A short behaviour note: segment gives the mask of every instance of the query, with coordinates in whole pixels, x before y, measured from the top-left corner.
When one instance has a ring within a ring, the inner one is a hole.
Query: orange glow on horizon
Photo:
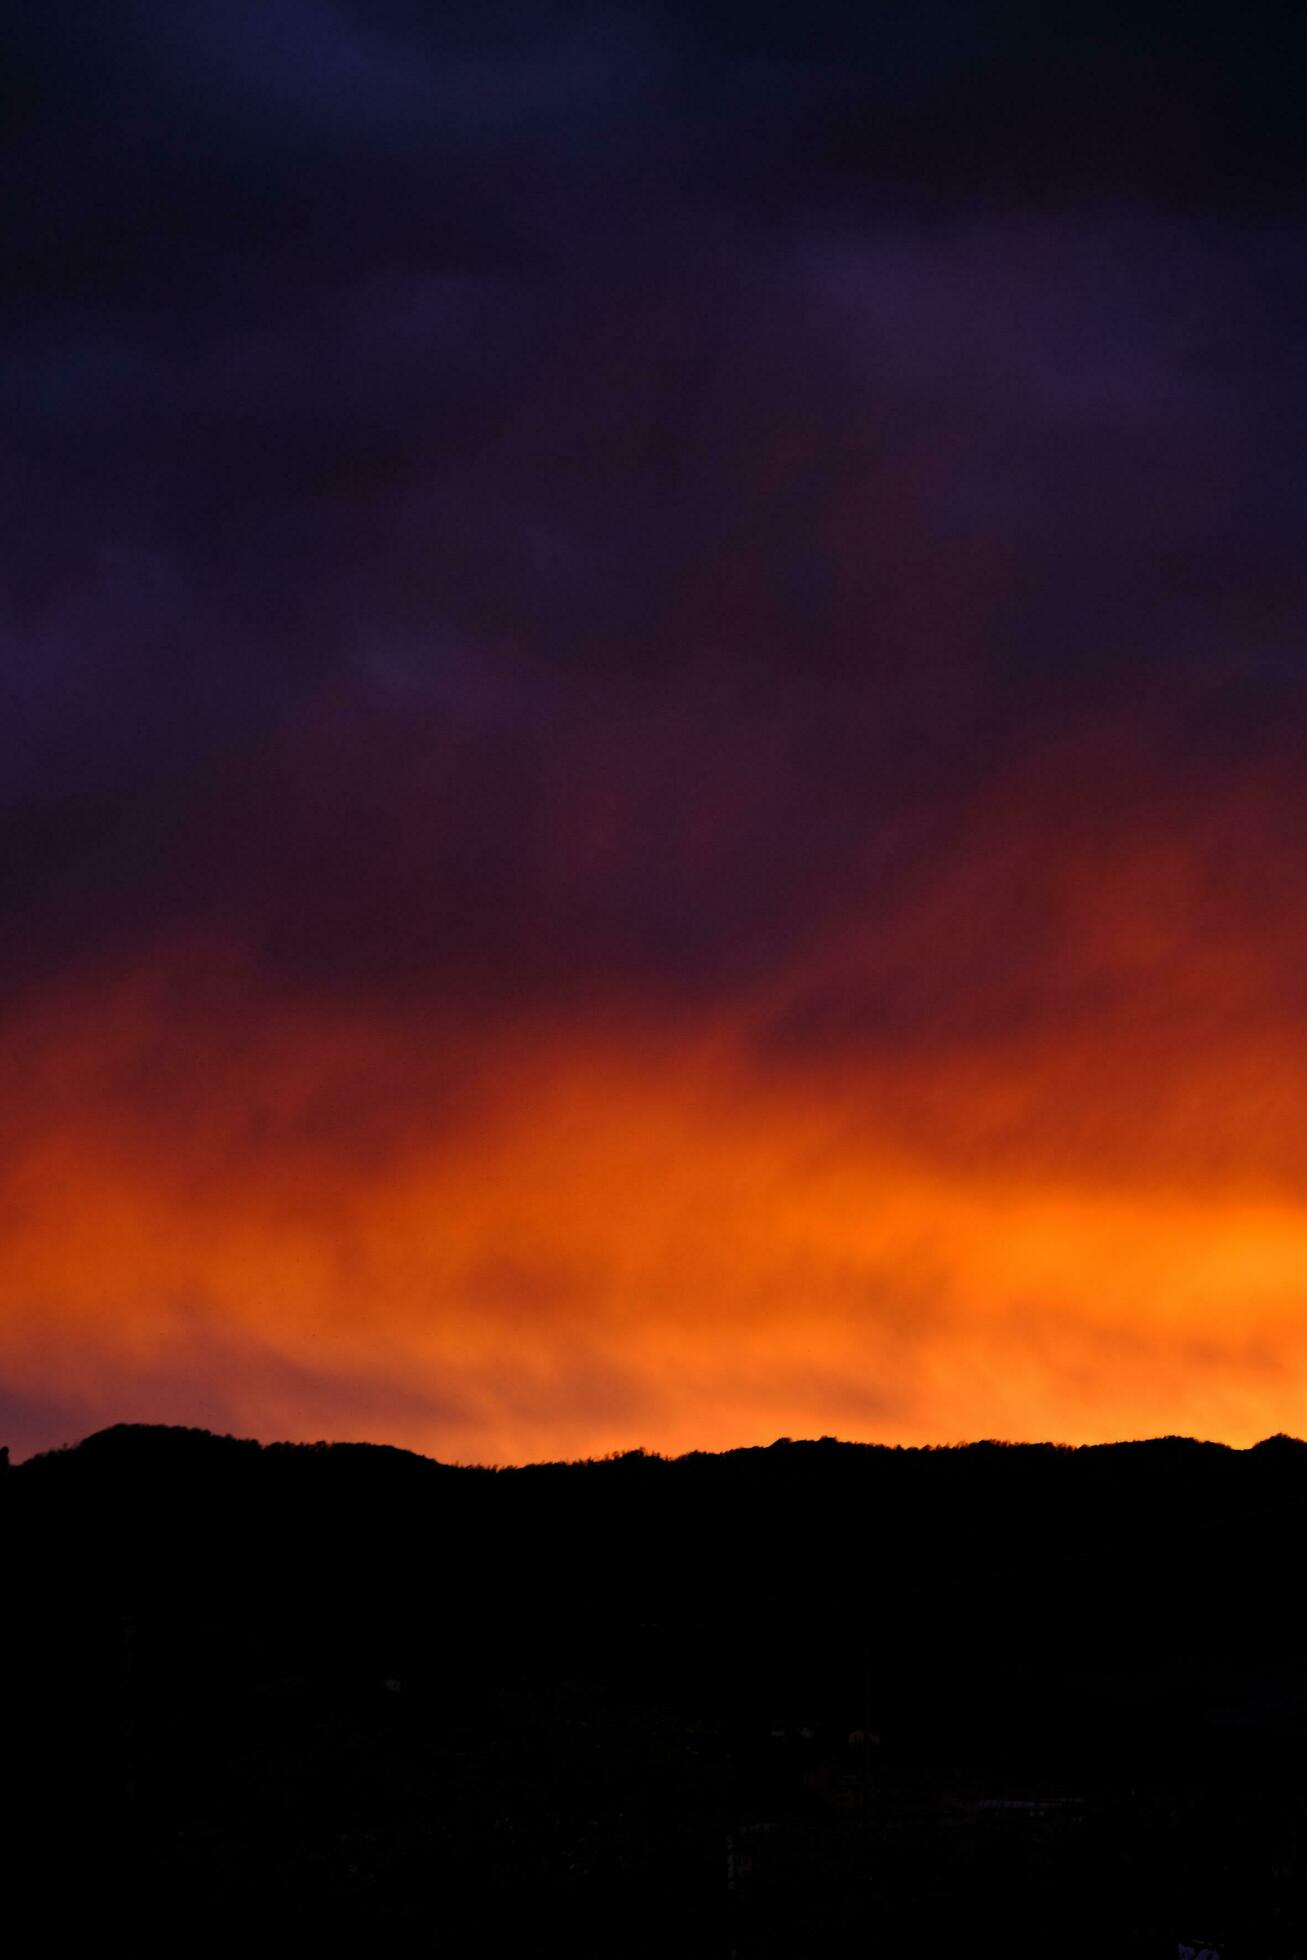
[[[216,1040],[202,1079],[169,1067],[200,1035],[166,1025],[159,991],[137,984],[90,1003],[51,1005],[8,1044],[10,1152],[0,1217],[0,1358],[9,1390],[68,1410],[69,1439],[112,1419],[197,1421],[267,1437],[365,1436],[461,1461],[520,1461],[644,1445],[669,1452],[767,1441],[780,1432],[920,1443],[992,1435],[1077,1441],[1182,1431],[1245,1444],[1277,1429],[1307,1428],[1307,1210],[1288,1113],[1301,1076],[1256,1054],[1141,1059],[1127,1038],[1091,1057],[1028,1045],[1017,1062],[909,1055],[846,1066],[758,1067],[738,1026],[680,1035],[524,1023],[490,1033],[366,1025],[347,1015],[263,1010]],[[1244,1122],[1260,1141],[1238,1164],[1211,1148],[1217,1108],[1234,1143]],[[368,1083],[386,1084],[386,1124],[368,1128]],[[449,1055],[475,1061],[449,1092]]]

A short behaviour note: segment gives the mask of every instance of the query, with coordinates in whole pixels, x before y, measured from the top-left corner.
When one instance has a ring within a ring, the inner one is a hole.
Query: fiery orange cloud
[[[215,1004],[197,1010],[193,964],[48,1001],[6,1030],[5,1182],[0,1203],[0,1359],[11,1405],[73,1435],[110,1419],[200,1420],[267,1436],[365,1435],[460,1460],[505,1461],[644,1445],[670,1451],[824,1432],[912,1443],[991,1435],[1075,1440],[1182,1430],[1244,1443],[1272,1430],[1307,1426],[1307,1215],[1297,1121],[1307,1064],[1279,1029],[1254,1026],[1199,1048],[1168,968],[1168,925],[1143,903],[1163,875],[1148,856],[1063,949],[1089,983],[1104,965],[1154,973],[1153,1011],[1099,1016],[1090,1028],[1001,1031],[982,1042],[801,1052],[779,1062],[768,1033],[825,977],[818,959],[765,1001],[703,1012],[692,1027],[632,1013],[606,1028],[545,1014],[456,1022],[241,998],[226,979]],[[1186,986],[1238,1001],[1240,971],[1185,959]],[[856,935],[841,951],[844,979],[859,975]]]

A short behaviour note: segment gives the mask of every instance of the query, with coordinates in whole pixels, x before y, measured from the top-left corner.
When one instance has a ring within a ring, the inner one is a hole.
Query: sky
[[[177,1421],[266,1438],[366,1437],[465,1462],[735,1446],[815,1433],[905,1443],[1307,1430],[1307,77],[1288,9],[1252,5],[566,5],[348,0],[13,0],[5,19],[0,364],[0,1431],[19,1457],[120,1420]]]

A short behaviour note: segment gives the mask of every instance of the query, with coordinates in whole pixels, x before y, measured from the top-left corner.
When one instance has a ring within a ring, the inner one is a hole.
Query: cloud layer
[[[910,1438],[1196,1429],[1237,1439],[1303,1423],[1304,1149],[1303,304],[1307,294],[1298,49],[1272,10],[812,9],[440,9],[293,2],[213,8],[141,4],[18,9],[1,329],[6,535],[0,574],[0,1057],[0,1364],[20,1449],[142,1414],[275,1434],[365,1433],[467,1458],[733,1442],[810,1429]]]

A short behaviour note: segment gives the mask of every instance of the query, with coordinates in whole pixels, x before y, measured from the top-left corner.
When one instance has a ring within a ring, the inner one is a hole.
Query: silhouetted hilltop
[[[264,1463],[351,1464],[357,1474],[375,1474],[383,1463],[390,1474],[524,1477],[646,1475],[738,1477],[744,1475],[864,1478],[887,1472],[890,1466],[918,1465],[917,1475],[980,1477],[1001,1465],[1003,1475],[1023,1477],[1078,1466],[1073,1476],[1121,1472],[1128,1463],[1132,1476],[1185,1474],[1200,1464],[1220,1466],[1230,1478],[1252,1477],[1251,1465],[1274,1459],[1284,1468],[1295,1461],[1307,1470],[1307,1442],[1280,1432],[1242,1450],[1223,1443],[1172,1435],[1102,1444],[1016,1443],[985,1439],[967,1443],[915,1446],[843,1441],[830,1436],[813,1439],[778,1438],[770,1444],[669,1457],[638,1447],[603,1457],[491,1467],[453,1465],[395,1446],[362,1442],[265,1443],[188,1426],[120,1423],[89,1435],[80,1442],[34,1455],[17,1468],[34,1478],[78,1473],[88,1463],[130,1476],[140,1470],[194,1473]]]
[[[1037,1557],[1041,1586],[1067,1562],[1146,1555],[1155,1586],[1197,1539],[1236,1521],[1245,1549],[1265,1529],[1290,1524],[1307,1498],[1307,1443],[1279,1434],[1246,1450],[1175,1436],[1094,1446],[983,1442],[919,1448],[783,1438],[764,1446],[667,1458],[638,1449],[604,1458],[500,1468],[454,1466],[389,1446],[358,1443],[266,1444],[190,1428],[122,1424],[16,1466],[7,1487],[16,1519],[56,1509],[63,1533],[114,1510],[119,1550],[150,1554],[152,1533],[186,1516],[242,1523],[249,1551],[289,1506],[310,1536],[346,1516],[363,1520],[374,1542],[466,1526],[523,1539],[517,1553],[528,1557],[537,1530],[555,1551],[585,1550],[590,1532],[614,1537],[601,1578],[613,1584],[634,1559],[653,1559],[674,1527],[681,1557],[714,1539],[729,1563],[735,1547],[751,1546],[762,1560],[830,1556],[829,1584],[840,1594],[854,1554],[913,1563],[942,1551],[965,1564],[979,1554],[1020,1566]]]
[[[1026,1903],[1005,1928],[1009,1952],[1047,1950],[1052,1894],[1095,1861],[1097,1902],[1077,1924],[1122,1952],[1175,1952],[1177,1884],[1228,1924],[1279,1837],[1269,1822],[1307,1745],[1307,1667],[1302,1656],[1297,1577],[1307,1505],[1307,1445],[1282,1435],[1243,1451],[1177,1437],[1091,1448],[988,1443],[919,1450],[818,1440],[667,1459],[637,1450],[595,1462],[463,1469],[383,1446],[261,1444],[191,1429],[119,1426],[11,1468],[0,1483],[19,1621],[8,1724],[26,1743],[35,1814],[61,1816],[60,1869],[70,1853],[119,1899],[148,1873],[152,1909],[356,1936],[413,1938],[443,1924],[449,1951],[545,1950],[561,1926],[575,1951],[727,1953],[834,1952],[876,1934],[915,1951],[912,1914],[941,1913],[939,1862],[978,1899],[1000,1866],[974,1857],[990,1818],[1091,1817],[1093,1831],[1056,1837],[1047,1901],[1023,1864]],[[1184,1822],[1196,1789],[1227,1848],[1213,1863]],[[762,1833],[732,1891],[726,1925],[725,1844]],[[500,1932],[465,1943],[493,1896]],[[1238,1790],[1242,1825],[1220,1808]]]

